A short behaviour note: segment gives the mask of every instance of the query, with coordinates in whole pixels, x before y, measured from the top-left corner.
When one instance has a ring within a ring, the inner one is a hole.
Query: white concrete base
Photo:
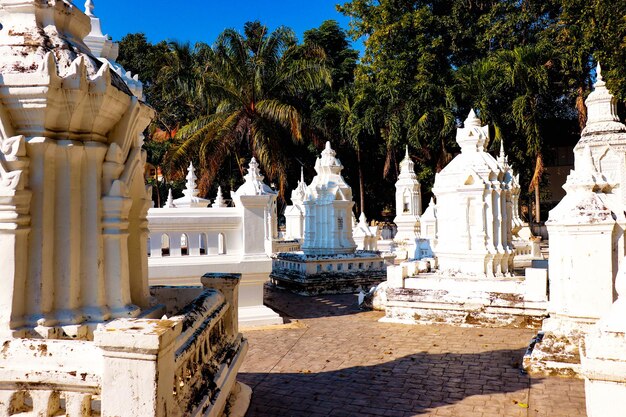
[[[238,322],[240,328],[246,328],[262,326],[281,325],[285,322],[282,317],[267,306],[262,305],[260,306],[240,307],[238,310],[239,318]]]
[[[539,326],[546,313],[547,302],[544,291],[542,300],[539,282],[532,282],[531,289],[524,278],[480,279],[474,278],[444,277],[438,274],[428,273],[402,279],[402,287],[398,279],[388,279],[387,301],[385,308],[385,317],[379,321],[407,324],[445,323],[464,326],[500,327],[505,326],[535,328]]]

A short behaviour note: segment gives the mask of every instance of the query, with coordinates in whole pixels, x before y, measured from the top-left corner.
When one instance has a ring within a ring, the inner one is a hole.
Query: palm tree
[[[495,55],[498,64],[502,71],[504,83],[517,93],[512,103],[512,117],[519,131],[523,133],[526,138],[526,154],[535,158],[535,166],[533,176],[530,182],[529,191],[534,191],[535,197],[535,221],[540,222],[540,201],[539,184],[544,171],[542,152],[542,138],[540,126],[541,113],[540,104],[541,97],[548,93],[549,85],[549,69],[553,64],[554,52],[551,48],[540,45],[529,45],[502,51]]]
[[[333,101],[327,101],[324,106],[317,115],[317,123],[326,132],[327,136],[331,136],[333,131],[339,131],[341,141],[348,144],[356,151],[359,182],[359,188],[360,204],[356,212],[365,212],[365,199],[364,180],[362,166],[362,155],[363,141],[366,135],[373,135],[375,131],[374,111],[375,105],[361,92],[357,92],[353,84],[340,90]]]
[[[541,104],[550,93],[549,71],[556,58],[552,48],[538,44],[517,47],[511,50],[499,50],[490,56],[458,70],[455,75],[456,81],[454,88],[458,102],[471,103],[473,108],[477,108],[484,122],[488,121],[495,127],[495,141],[503,140],[504,130],[508,134],[520,139],[517,144],[526,156],[534,159],[533,173],[528,190],[535,193],[535,221],[540,222],[540,199],[539,186],[544,169],[542,153],[542,140],[541,123],[543,110]]]
[[[176,136],[176,145],[169,156],[172,167],[181,168],[186,164],[192,152],[198,154],[202,178],[200,184],[209,185],[227,157],[234,156],[243,175],[240,155],[254,155],[271,181],[277,179],[282,196],[287,184],[286,172],[289,160],[285,147],[290,141],[298,142],[302,140],[302,118],[298,103],[305,94],[330,84],[331,76],[325,64],[325,54],[320,48],[298,46],[293,31],[282,26],[271,33],[258,22],[247,22],[244,27],[244,35],[228,28],[221,34],[213,47],[201,47],[197,52],[200,57],[199,79],[196,94],[199,100],[204,100],[212,109],[179,129]]]

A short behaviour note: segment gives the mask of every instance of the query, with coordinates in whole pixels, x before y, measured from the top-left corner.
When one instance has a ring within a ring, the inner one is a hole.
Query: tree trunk
[[[539,185],[537,184],[534,189],[535,197],[535,220],[537,224],[540,222],[540,198]]]
[[[364,212],[364,200],[365,202],[364,193],[364,182],[362,169],[361,158],[361,151],[360,146],[357,151],[357,160],[359,180],[360,203],[360,207],[359,208],[361,213],[365,213]]]

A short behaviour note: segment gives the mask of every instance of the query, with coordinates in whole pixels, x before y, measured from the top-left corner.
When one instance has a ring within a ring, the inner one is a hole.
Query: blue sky
[[[292,28],[301,41],[304,30],[320,26],[324,20],[333,19],[338,21],[342,27],[348,29],[349,19],[336,11],[335,4],[347,1],[340,0],[195,0],[94,0],[95,7],[94,14],[101,18],[103,32],[108,34],[116,41],[121,39],[126,33],[144,32],[150,41],[171,40],[212,43],[220,32],[227,28],[241,30],[245,21],[258,20],[272,28],[284,25]],[[74,0],[75,4],[82,8],[83,0]],[[362,44],[355,44],[355,49],[362,49]]]

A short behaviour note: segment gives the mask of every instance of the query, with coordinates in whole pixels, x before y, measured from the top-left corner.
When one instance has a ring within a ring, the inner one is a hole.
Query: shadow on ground
[[[523,350],[502,350],[468,354],[431,354],[424,352],[417,353],[377,365],[348,367],[344,369],[313,373],[303,368],[296,373],[240,373],[238,379],[252,387],[254,394],[247,416],[363,416],[368,415],[405,416],[426,414],[446,405],[454,404],[471,396],[481,396],[483,407],[501,408],[501,415],[511,415],[525,406],[531,379],[519,371],[519,360],[523,354]],[[503,393],[511,393],[507,395],[488,396]],[[541,381],[533,378],[532,383]]]
[[[354,314],[361,312],[358,306],[358,294],[321,295],[315,296],[304,296],[291,293],[287,291],[270,286],[265,286],[264,303],[287,319],[302,319],[328,317],[339,316]]]

